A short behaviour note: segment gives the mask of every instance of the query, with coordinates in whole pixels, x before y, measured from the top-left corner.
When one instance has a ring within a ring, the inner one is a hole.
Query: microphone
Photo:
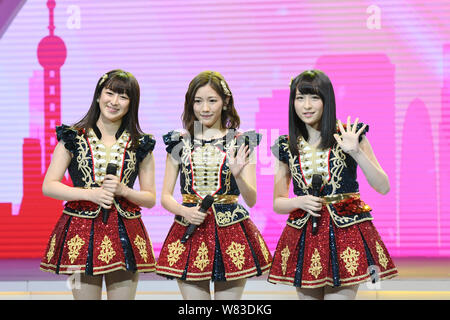
[[[203,213],[205,213],[211,206],[214,200],[214,198],[210,195],[208,195],[202,200],[199,211]],[[189,224],[189,225],[186,231],[181,240],[181,243],[185,243],[193,233],[197,227],[197,225],[193,224]]]
[[[106,171],[106,174],[116,175],[117,169],[118,168],[116,164],[112,163],[108,163]],[[102,209],[103,218],[103,220],[102,218],[104,224],[108,224],[107,223],[109,216],[109,209],[103,208],[102,206],[101,211]]]
[[[320,193],[320,190],[322,186],[322,176],[318,174],[313,174],[312,179],[312,195],[316,197],[319,197]],[[312,233],[314,236],[317,232],[318,226],[318,218],[314,216],[312,216]]]

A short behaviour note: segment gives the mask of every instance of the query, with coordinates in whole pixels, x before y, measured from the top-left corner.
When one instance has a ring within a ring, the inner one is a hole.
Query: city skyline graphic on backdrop
[[[330,54],[318,56],[313,67],[327,73],[332,80],[336,96],[338,118],[345,120],[348,115],[356,115],[370,126],[368,137],[380,163],[390,178],[391,192],[384,197],[371,191],[360,171],[358,172],[362,198],[374,208],[374,222],[393,256],[415,255],[450,256],[450,211],[444,201],[449,197],[450,177],[448,165],[450,158],[450,45],[444,45],[442,49],[443,80],[440,99],[441,109],[438,146],[433,144],[431,119],[426,104],[419,97],[410,101],[406,111],[404,125],[401,130],[396,130],[396,65],[392,63],[388,55],[383,53]],[[29,82],[29,136],[23,139],[22,152],[22,173],[23,195],[18,211],[14,215],[12,202],[0,202],[0,213],[2,221],[0,228],[0,258],[24,257],[40,257],[61,211],[63,202],[44,197],[41,190],[42,181],[56,143],[55,127],[61,124],[61,112],[64,107],[61,103],[61,70],[70,54],[70,44],[66,47],[65,41],[55,34],[54,13],[56,1],[46,1],[48,12],[48,32],[36,46],[36,58],[43,69],[33,70]],[[265,136],[257,151],[257,167],[258,201],[250,213],[268,243],[270,249],[274,250],[287,216],[275,214],[272,210],[273,172],[275,158],[270,154],[270,147],[277,137],[288,132],[288,82],[285,89],[273,89],[271,96],[257,97],[259,109],[254,115],[254,128]],[[145,213],[144,220],[152,238],[156,255],[168,230],[158,230],[161,236],[153,237],[152,212],[160,212],[164,209],[159,205]],[[23,5],[24,1],[10,1],[6,16],[0,16],[0,29],[3,34]],[[172,215],[164,213],[159,217],[171,223]],[[70,180],[65,178],[63,183],[70,184]],[[162,139],[157,139],[157,144],[162,145]],[[420,237],[416,232],[420,229]]]

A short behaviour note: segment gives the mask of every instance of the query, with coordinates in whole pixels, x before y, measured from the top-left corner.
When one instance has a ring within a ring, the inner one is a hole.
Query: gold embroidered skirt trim
[[[214,200],[213,204],[233,204],[238,202],[238,200],[239,196],[235,195],[217,195],[217,194],[213,196]],[[183,199],[183,203],[201,203],[203,199],[197,195],[195,194],[182,194]]]

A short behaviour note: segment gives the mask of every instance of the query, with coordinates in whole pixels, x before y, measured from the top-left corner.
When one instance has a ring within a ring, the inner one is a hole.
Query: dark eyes
[[[208,99],[208,102],[211,103],[215,103],[219,100],[215,99]],[[194,102],[196,103],[200,103],[203,101],[200,99],[195,99]]]
[[[130,98],[126,95],[121,94],[120,96],[119,94],[119,98],[120,98],[124,100],[128,100]],[[106,95],[111,96],[115,94],[115,92],[108,90],[105,91]]]
[[[320,97],[316,95],[312,95],[310,98],[315,101],[322,99]],[[305,96],[303,95],[298,95],[297,97],[296,95],[296,100],[304,100],[305,98]]]

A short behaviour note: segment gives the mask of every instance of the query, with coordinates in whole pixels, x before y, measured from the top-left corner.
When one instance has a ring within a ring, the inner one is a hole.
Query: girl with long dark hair
[[[66,201],[63,213],[50,236],[49,242],[40,266],[42,270],[60,274],[74,274],[72,291],[75,299],[101,299],[103,277],[105,280],[108,299],[134,299],[136,290],[139,272],[155,271],[155,259],[151,243],[141,218],[140,206],[150,208],[155,205],[154,159],[152,153],[156,142],[151,135],[144,134],[139,126],[138,113],[140,94],[138,82],[131,73],[120,70],[113,70],[106,73],[98,80],[90,108],[82,120],[71,126],[64,125],[56,127],[57,144],[43,183],[43,192],[46,196]],[[74,186],[65,185],[61,182],[67,169]],[[133,190],[135,179],[139,178],[140,190]],[[107,172],[108,165],[113,165],[115,173]]]
[[[361,168],[369,184],[379,193],[386,194],[390,188],[388,177],[378,162],[366,136],[369,128],[366,124],[359,123],[357,118],[352,124],[349,117],[346,124],[336,121],[336,107],[333,87],[331,81],[323,72],[316,70],[309,70],[300,74],[291,82],[289,104],[289,135],[280,136],[272,147],[272,152],[277,158],[274,187],[274,211],[280,214],[290,214],[277,246],[268,279],[269,282],[288,284],[296,287],[300,299],[352,299],[356,296],[359,283],[391,278],[397,275],[397,270],[386,248],[372,222],[371,207],[361,200],[356,175],[357,165]],[[292,179],[295,197],[289,199],[289,186]],[[313,195],[313,180],[318,182],[318,194]],[[317,222],[317,226],[313,228],[313,222]]]

